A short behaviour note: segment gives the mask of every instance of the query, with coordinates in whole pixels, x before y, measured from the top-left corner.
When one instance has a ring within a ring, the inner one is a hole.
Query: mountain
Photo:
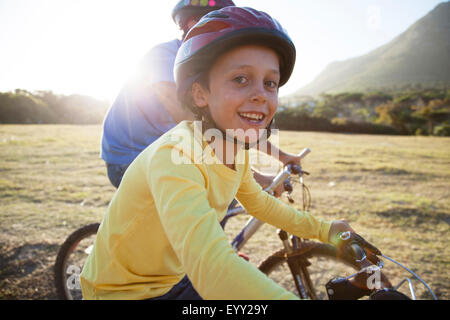
[[[438,5],[430,12],[390,42],[362,56],[329,64],[319,76],[309,84],[297,91],[294,95],[317,95],[324,92],[331,93],[337,93],[345,91],[363,91],[386,88],[399,87],[419,84],[424,87],[443,86],[450,86],[450,2],[445,2]]]

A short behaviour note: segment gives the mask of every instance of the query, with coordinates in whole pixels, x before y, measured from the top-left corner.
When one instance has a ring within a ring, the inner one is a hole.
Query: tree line
[[[366,93],[354,93],[350,92],[335,94],[323,94],[316,98],[303,96],[299,97],[281,98],[279,108],[275,117],[276,127],[283,130],[314,131],[321,131],[347,133],[421,135],[450,136],[450,89],[415,89],[398,91],[381,91]],[[25,90],[17,89],[13,92],[0,93],[0,123],[6,123],[29,124],[33,123],[50,124],[101,124],[109,106],[108,102],[81,95],[57,95],[50,91],[43,91],[31,92]]]
[[[57,95],[50,91],[42,91],[30,92],[26,90],[17,89],[13,92],[0,92],[0,123],[9,124],[97,124],[102,122],[105,114],[109,106],[108,102],[95,99],[91,97],[80,95]]]
[[[381,91],[365,93],[356,93],[348,92],[336,94],[321,94],[319,98],[305,97],[294,97],[281,99],[280,107],[276,115],[275,121],[278,128],[287,130],[320,131],[351,133],[384,134],[421,135],[450,136],[450,89],[418,89],[416,90],[390,91]]]

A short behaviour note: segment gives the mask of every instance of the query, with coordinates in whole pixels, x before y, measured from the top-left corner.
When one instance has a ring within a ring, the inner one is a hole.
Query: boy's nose
[[[263,85],[255,85],[253,88],[251,95],[251,101],[257,103],[263,103],[267,101],[267,94]]]

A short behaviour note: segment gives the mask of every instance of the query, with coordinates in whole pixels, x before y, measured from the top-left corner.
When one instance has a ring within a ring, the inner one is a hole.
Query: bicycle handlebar
[[[400,266],[411,274],[424,285],[431,294],[435,300],[438,300],[436,296],[428,285],[417,275],[412,271],[394,260],[384,255],[380,251],[357,234],[348,232],[343,232],[339,234],[340,239],[343,240],[344,244],[348,248],[347,252],[356,262],[360,263],[367,259],[375,265],[372,267],[383,269],[384,263],[378,256],[385,258],[395,263]],[[300,175],[304,173],[310,174],[302,170],[301,166],[294,164],[288,164],[283,171],[279,173],[269,188],[277,186],[281,181],[285,180],[285,187],[286,191],[291,190],[292,186],[290,185],[289,178],[291,174],[296,174]],[[309,148],[305,148],[297,155],[301,160],[308,155],[311,151]],[[357,273],[344,279],[349,279],[355,276],[361,271],[371,267],[366,267]],[[410,284],[410,288],[414,301],[415,299],[415,294]],[[397,290],[405,280],[398,284],[396,288]],[[368,249],[369,258],[367,255],[365,249]],[[409,281],[409,278],[405,279]]]
[[[301,159],[303,158],[311,152],[312,151],[308,148],[306,148],[302,150],[298,155],[298,157],[302,158]]]
[[[350,255],[351,258],[355,259],[355,261],[359,263],[366,259],[368,253],[370,256],[368,260],[372,263],[376,265],[381,266],[381,260],[376,256],[381,256],[382,254],[376,247],[372,245],[359,235],[352,232],[348,231],[346,232],[342,232],[338,234],[339,238],[343,242],[340,244],[338,244],[338,248],[342,251]]]
[[[290,163],[286,166],[289,173],[298,174],[300,174],[302,171],[301,167],[298,165]],[[304,148],[298,155],[298,157],[301,159],[305,158],[311,151],[309,148]]]
[[[352,243],[349,247],[352,257],[356,259],[357,262],[360,262],[366,259],[366,257],[367,257],[365,252],[361,247],[361,246],[356,243]]]
[[[381,270],[384,266],[384,262],[376,256],[380,256],[396,264],[401,267],[408,272],[415,278],[421,282],[431,294],[434,300],[439,300],[426,282],[421,279],[418,275],[411,270],[401,264],[393,259],[381,253],[378,249],[374,247],[366,241],[356,234],[348,232],[342,232],[339,234],[339,238],[344,241],[344,246],[347,245],[349,254],[359,263],[367,258],[365,250],[362,247],[357,241],[364,241],[365,246],[367,246],[371,256],[367,259],[372,263]],[[393,288],[396,290],[407,280],[410,284],[410,289],[413,300],[416,300],[415,292],[412,286],[409,278],[406,278]],[[363,270],[369,268],[368,266],[357,273],[349,276],[343,279],[347,280],[355,276]],[[375,257],[376,261],[372,261],[372,257]],[[355,240],[354,235],[360,238]]]

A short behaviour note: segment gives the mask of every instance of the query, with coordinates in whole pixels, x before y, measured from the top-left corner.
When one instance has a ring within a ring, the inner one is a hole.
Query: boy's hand
[[[338,247],[342,247],[343,244],[349,243],[349,244],[354,242],[358,244],[361,248],[365,250],[367,254],[381,255],[381,252],[374,246],[368,242],[354,231],[350,226],[345,220],[337,220],[332,223],[329,233],[329,242]],[[350,231],[350,238],[344,241],[340,237],[340,233]]]
[[[367,241],[353,230],[346,221],[343,220],[333,221],[329,233],[329,242],[336,246],[340,250],[347,248],[353,243],[357,244],[360,248],[364,250],[369,260],[376,264],[377,264],[379,260],[377,256],[381,255],[381,251]],[[347,239],[341,239],[341,232],[348,232]]]
[[[335,220],[337,221],[333,221],[329,231],[329,235],[328,237],[329,243],[330,243],[336,246],[338,245],[340,240],[339,235],[340,233],[349,231],[351,232],[355,232],[345,220]]]

